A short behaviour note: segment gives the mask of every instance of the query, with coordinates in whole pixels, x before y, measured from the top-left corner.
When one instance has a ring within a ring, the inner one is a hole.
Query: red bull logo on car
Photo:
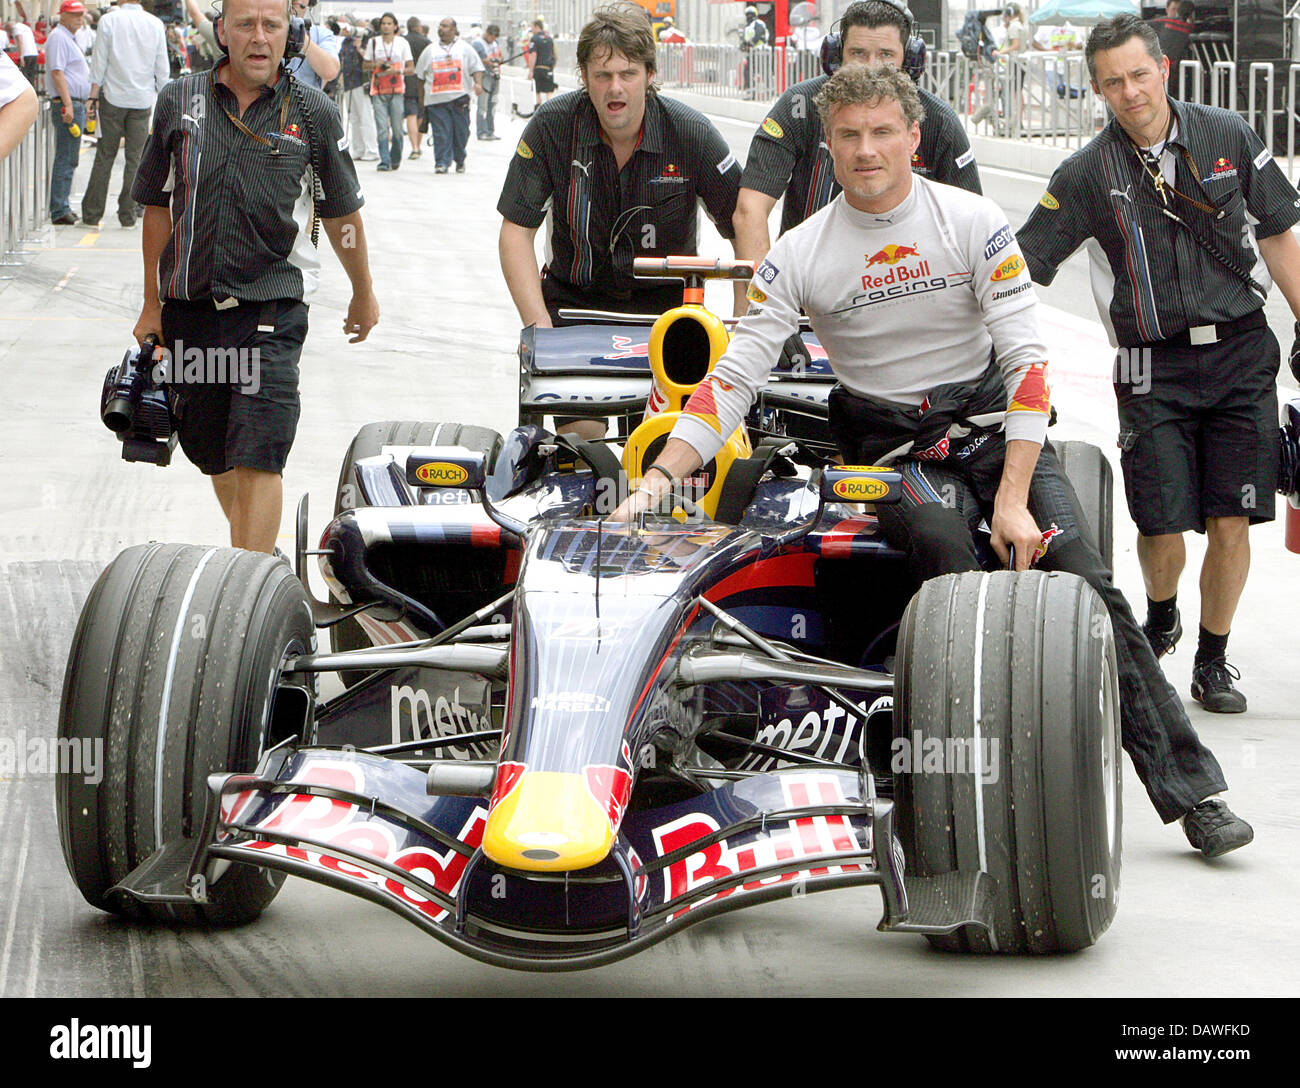
[[[919,250],[914,246],[890,244],[884,247],[876,253],[866,256],[866,267],[870,268],[878,264],[887,264],[892,266],[909,257],[920,257]]]

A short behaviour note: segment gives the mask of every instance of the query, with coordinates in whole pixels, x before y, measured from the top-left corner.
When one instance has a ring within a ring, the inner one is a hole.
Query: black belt
[[[1243,317],[1215,324],[1193,326],[1166,339],[1136,344],[1132,347],[1175,347],[1204,346],[1214,344],[1251,330],[1266,326],[1268,322],[1262,308]]]

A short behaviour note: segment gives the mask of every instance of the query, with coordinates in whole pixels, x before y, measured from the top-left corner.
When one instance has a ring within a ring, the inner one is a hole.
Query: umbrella
[[[1140,15],[1140,10],[1136,0],[1050,0],[1029,16],[1029,22],[1035,24],[1054,24],[1068,22],[1077,25],[1089,25],[1124,13]]]

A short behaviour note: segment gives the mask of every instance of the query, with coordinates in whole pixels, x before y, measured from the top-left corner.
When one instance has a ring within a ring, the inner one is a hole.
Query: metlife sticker
[[[997,231],[993,236],[988,239],[983,251],[984,260],[989,260],[997,253],[1009,245],[1013,237],[1010,227],[1006,225]]]

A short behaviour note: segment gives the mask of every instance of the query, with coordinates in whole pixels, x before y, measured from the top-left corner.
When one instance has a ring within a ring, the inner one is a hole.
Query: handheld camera
[[[129,461],[144,461],[161,467],[168,465],[177,440],[173,420],[173,396],[166,382],[156,379],[154,353],[158,345],[157,336],[149,335],[139,349],[128,349],[120,363],[107,372],[101,396],[101,419],[122,441],[122,459]]]

